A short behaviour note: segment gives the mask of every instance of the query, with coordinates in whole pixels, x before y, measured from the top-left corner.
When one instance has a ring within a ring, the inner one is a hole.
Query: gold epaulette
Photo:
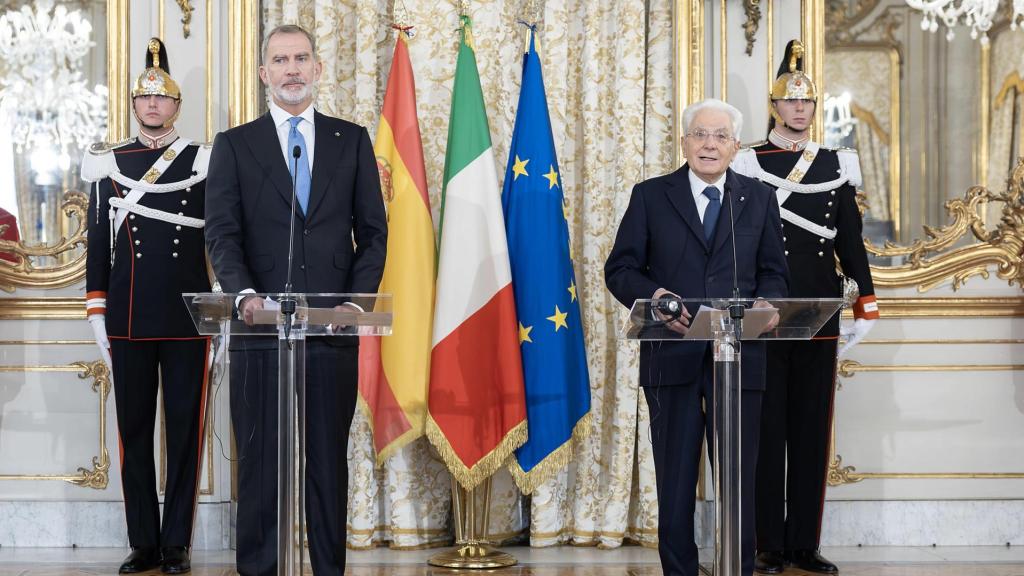
[[[102,154],[115,149],[123,147],[133,142],[136,138],[128,138],[118,142],[112,143],[103,141],[92,144],[89,148],[89,152],[96,155]]]

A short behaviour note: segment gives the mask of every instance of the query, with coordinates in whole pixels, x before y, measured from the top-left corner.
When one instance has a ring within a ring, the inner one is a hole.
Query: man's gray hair
[[[683,122],[684,134],[689,132],[691,123],[700,111],[710,109],[724,112],[730,116],[733,129],[733,137],[738,141],[743,122],[743,116],[740,110],[728,103],[718,99],[712,98],[708,98],[690,105],[685,108],[683,112]]]
[[[265,37],[261,52],[261,65],[266,65],[267,50],[270,39],[274,36],[280,34],[304,34],[309,41],[311,48],[314,61],[319,61],[317,50],[316,39],[311,33],[301,26],[293,24],[283,24],[272,29]]]

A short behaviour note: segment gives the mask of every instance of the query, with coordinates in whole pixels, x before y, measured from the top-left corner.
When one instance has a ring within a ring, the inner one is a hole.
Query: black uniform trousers
[[[774,341],[767,344],[767,384],[763,404],[760,450],[756,483],[757,521],[757,550],[765,551],[818,550],[824,498],[834,391],[837,338],[802,341]]]
[[[692,385],[645,387],[644,392],[650,413],[652,446],[655,464],[659,517],[659,553],[664,576],[698,576],[698,552],[694,536],[694,521],[697,479],[700,473],[699,458],[705,433],[711,439],[713,420],[712,405],[713,386],[710,376]],[[753,569],[754,545],[754,480],[758,450],[758,437],[762,390],[743,389],[741,395],[741,492],[741,545],[743,557],[742,568],[744,576],[751,576]]]
[[[113,382],[120,448],[122,482],[129,542],[132,547],[191,547],[204,433],[207,383],[206,376],[210,339],[202,337],[186,339],[131,340],[110,338]],[[158,389],[163,386],[167,472],[162,525],[160,517],[154,461],[154,436]]]
[[[312,570],[319,576],[342,576],[345,567],[348,477],[347,442],[356,404],[358,380],[358,346],[332,346],[319,339],[311,339],[306,342],[305,425],[305,514]],[[275,575],[277,571],[278,385],[278,349],[232,350],[230,354],[231,413],[239,462],[236,565],[241,576]],[[242,348],[246,343],[234,343],[234,347]]]

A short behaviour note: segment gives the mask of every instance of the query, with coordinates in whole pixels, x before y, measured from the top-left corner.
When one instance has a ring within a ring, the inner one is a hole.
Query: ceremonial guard
[[[97,143],[86,152],[82,165],[82,179],[93,183],[88,216],[87,311],[96,339],[112,373],[120,447],[120,463],[128,536],[132,551],[120,567],[120,573],[136,573],[160,566],[164,573],[182,573],[190,571],[189,553],[195,512],[205,416],[209,338],[198,335],[181,293],[210,291],[204,240],[205,183],[210,147],[178,136],[173,125],[181,108],[181,91],[170,75],[164,43],[155,38],[148,42],[145,71],[136,79],[131,93],[133,110],[139,125],[139,137],[114,144]],[[160,517],[154,459],[154,441],[158,388],[161,383],[166,435],[166,478],[163,521]]]
[[[802,71],[803,45],[795,40],[790,42],[770,94],[771,120],[767,142],[741,150],[733,164],[735,171],[758,179],[775,189],[783,223],[783,239],[790,272],[790,298],[834,298],[843,296],[843,281],[836,267],[837,256],[843,274],[856,281],[860,293],[853,308],[855,323],[844,330],[849,346],[863,338],[879,315],[862,234],[862,222],[855,199],[856,187],[862,185],[857,152],[848,149],[830,150],[810,140],[810,129],[819,95],[810,78]],[[824,498],[840,324],[838,313],[811,341],[778,341],[768,345],[767,386],[763,401],[756,481],[756,571],[766,574],[781,574],[788,563],[809,572],[836,574],[837,567],[818,553]]]

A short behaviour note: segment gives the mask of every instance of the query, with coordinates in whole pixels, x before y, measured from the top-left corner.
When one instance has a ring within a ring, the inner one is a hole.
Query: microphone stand
[[[731,191],[726,188],[726,193],[729,198],[730,224],[730,229],[733,257],[733,289],[732,300],[729,306],[729,315],[732,320],[737,343],[740,341],[742,334],[742,323],[745,313],[745,307],[740,300],[740,293],[738,285],[737,258],[735,232],[735,221],[733,209],[733,201]]]
[[[292,149],[293,163],[293,182],[291,198],[287,272],[283,298],[281,299],[280,306],[284,319],[284,330],[285,338],[289,350],[293,347],[290,338],[291,327],[297,303],[292,294],[293,287],[292,280],[294,245],[294,227],[296,216],[296,206],[298,162],[301,156],[301,147],[296,145]]]

